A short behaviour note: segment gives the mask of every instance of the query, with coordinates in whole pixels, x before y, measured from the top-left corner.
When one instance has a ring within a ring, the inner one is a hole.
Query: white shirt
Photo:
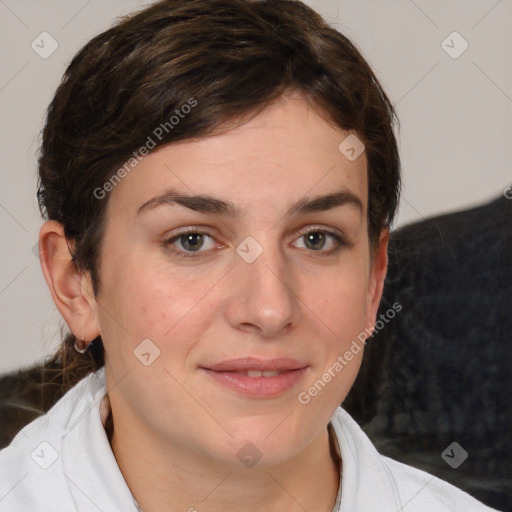
[[[105,416],[105,406],[108,402],[104,367],[97,372],[89,374],[70,390],[44,415],[31,422],[18,433],[9,446],[0,451],[0,512],[116,512],[138,512],[138,507],[122,475],[110,446],[102,421]],[[482,504],[463,491],[431,475],[381,455],[361,429],[345,410],[339,407],[331,419],[342,458],[343,472],[340,488],[333,512],[422,512],[490,512],[494,510]]]

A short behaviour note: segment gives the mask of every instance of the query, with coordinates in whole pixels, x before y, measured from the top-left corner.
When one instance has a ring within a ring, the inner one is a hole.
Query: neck
[[[114,430],[111,413],[105,426],[114,455],[127,484],[143,512],[177,511],[200,512],[224,512],[232,510],[244,510],[248,512],[271,512],[285,510],[289,512],[331,512],[335,502],[338,490],[341,464],[335,441],[325,428],[303,451],[284,463],[278,465],[240,470],[240,468],[217,463],[203,458],[180,447],[159,444],[152,435],[140,435],[141,430],[128,421],[120,421]]]

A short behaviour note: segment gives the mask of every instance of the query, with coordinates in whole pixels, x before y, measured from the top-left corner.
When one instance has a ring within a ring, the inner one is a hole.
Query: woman
[[[373,330],[386,272],[389,229],[397,207],[400,181],[397,147],[393,132],[394,110],[371,70],[353,45],[304,4],[295,1],[165,0],[123,20],[87,44],[72,61],[48,110],[39,163],[39,202],[46,219],[39,237],[41,267],[56,305],[71,331],[56,356],[70,390],[46,415],[26,426],[0,455],[0,510],[44,511],[71,510],[215,511],[219,510],[288,511],[418,510],[491,510],[460,490],[423,472],[381,456],[349,415],[340,407],[357,375],[367,337]]]

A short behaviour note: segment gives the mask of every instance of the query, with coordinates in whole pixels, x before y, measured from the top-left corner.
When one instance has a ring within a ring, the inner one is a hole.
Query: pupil
[[[187,234],[183,236],[184,240],[182,239],[183,246],[186,248],[193,250],[200,248],[202,239],[202,235],[197,233],[190,233],[192,234]]]
[[[306,247],[310,241],[311,243],[312,241],[312,245],[315,246],[319,243],[320,243],[320,247],[315,247],[318,248],[322,248],[323,244],[325,240],[325,234],[324,234],[320,232],[313,232],[306,235]]]

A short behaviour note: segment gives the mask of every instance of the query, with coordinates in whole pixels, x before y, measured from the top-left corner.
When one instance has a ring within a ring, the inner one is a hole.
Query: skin
[[[75,271],[60,224],[48,220],[40,230],[42,269],[57,307],[75,335],[90,340],[101,334],[106,350],[106,376],[114,422],[112,448],[120,468],[134,496],[145,511],[177,510],[222,511],[237,509],[249,511],[330,511],[337,493],[338,471],[329,451],[327,423],[352,386],[361,364],[362,350],[305,406],[298,401],[298,394],[313,385],[369,324],[374,324],[387,267],[388,230],[382,232],[377,252],[370,252],[367,221],[367,162],[365,153],[351,162],[337,149],[347,135],[297,95],[284,96],[244,124],[210,137],[168,145],[149,154],[113,189],[108,200],[106,230],[100,261],[102,288],[94,299],[89,276]],[[251,356],[266,360],[290,356],[308,365],[298,385],[274,398],[245,397],[211,379],[201,368],[228,359]],[[172,187],[187,194],[202,194],[231,201],[243,212],[238,220],[219,214],[197,212],[178,204],[159,206],[137,215],[138,207]],[[299,200],[340,191],[349,191],[361,201],[362,211],[350,203],[314,213],[286,215],[288,208]],[[252,263],[245,262],[235,250],[247,236],[253,237],[264,250]],[[147,367],[133,353],[144,338],[152,340],[161,354]],[[189,229],[209,235],[194,245],[200,249],[194,253],[182,238],[165,247],[162,242]],[[236,453],[250,441],[262,455],[255,467],[244,467]],[[327,234],[325,240],[308,245],[304,230]],[[321,255],[339,245],[327,232],[342,233],[346,241],[333,255]],[[201,257],[177,257],[170,249],[181,250]]]

